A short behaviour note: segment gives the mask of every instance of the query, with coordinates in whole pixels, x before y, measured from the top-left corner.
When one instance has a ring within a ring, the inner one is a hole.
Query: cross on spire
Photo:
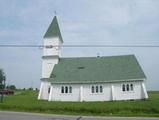
[[[54,12],[55,16],[57,15],[56,9]]]

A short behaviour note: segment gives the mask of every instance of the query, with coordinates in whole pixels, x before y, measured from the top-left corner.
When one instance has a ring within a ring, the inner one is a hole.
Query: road
[[[143,118],[139,117],[98,117],[82,116],[75,116],[61,115],[57,115],[43,114],[29,113],[13,112],[5,112],[0,111],[0,120],[159,120],[159,118],[148,118],[144,117],[146,118],[141,117]]]

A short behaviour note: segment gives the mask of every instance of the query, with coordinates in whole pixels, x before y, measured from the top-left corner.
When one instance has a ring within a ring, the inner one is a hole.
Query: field
[[[83,103],[77,102],[49,102],[41,100],[37,100],[37,94],[39,94],[35,91],[29,90],[25,90],[27,91],[17,91],[14,95],[10,96],[6,96],[3,103],[0,103],[0,110],[11,111],[31,112],[42,113],[58,114],[81,115],[88,115],[107,116],[151,116],[159,117],[159,91],[154,91],[148,92],[149,96],[149,99],[147,100],[126,101],[119,101],[111,102],[113,101],[107,102],[81,102]]]

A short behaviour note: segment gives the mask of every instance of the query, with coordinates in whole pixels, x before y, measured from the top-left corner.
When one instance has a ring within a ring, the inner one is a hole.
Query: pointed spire
[[[52,21],[47,31],[44,36],[44,38],[58,37],[59,37],[59,38],[63,43],[63,41],[59,27],[57,19],[57,17],[55,16]]]

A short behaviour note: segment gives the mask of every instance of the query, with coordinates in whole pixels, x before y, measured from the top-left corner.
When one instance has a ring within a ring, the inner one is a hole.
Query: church
[[[63,44],[63,40],[62,37],[56,16],[55,16],[47,31],[44,36],[44,46],[42,60],[42,75],[40,88],[38,98],[39,100],[58,101],[74,101],[78,102],[87,101],[109,101],[124,100],[128,100],[147,99],[148,95],[146,90],[145,83],[146,77],[144,73],[135,56],[135,55],[106,56],[88,57],[82,57],[64,58],[60,56],[61,48]]]

